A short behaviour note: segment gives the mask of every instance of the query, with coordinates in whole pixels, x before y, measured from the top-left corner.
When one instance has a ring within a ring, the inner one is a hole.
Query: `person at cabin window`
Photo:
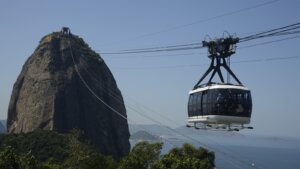
[[[216,111],[217,114],[220,115],[222,111],[222,107],[221,106],[224,101],[224,99],[223,95],[219,92],[217,96],[216,105],[217,110]]]

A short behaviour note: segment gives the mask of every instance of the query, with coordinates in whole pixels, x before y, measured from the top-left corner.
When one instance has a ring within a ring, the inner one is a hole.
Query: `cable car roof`
[[[249,91],[249,89],[245,87],[240,85],[224,84],[209,84],[211,85],[201,87],[201,85],[199,88],[191,90],[189,93],[190,94],[198,92],[207,90],[212,89],[236,89]]]

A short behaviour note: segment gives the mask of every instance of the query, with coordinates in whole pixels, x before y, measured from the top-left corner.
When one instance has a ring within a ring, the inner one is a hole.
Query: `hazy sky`
[[[300,22],[300,1],[294,0],[263,1],[259,0],[233,0],[229,1],[205,0],[191,0],[187,1],[179,0],[141,0],[115,1],[111,0],[103,1],[84,1],[76,0],[68,1],[54,0],[50,1],[29,0],[25,1],[0,1],[0,58],[0,119],[6,119],[9,100],[13,85],[25,61],[33,52],[43,36],[54,31],[59,31],[62,26],[68,26],[74,34],[81,36],[89,45],[101,55],[113,73],[125,99],[129,118],[134,122],[150,124],[154,122],[142,117],[131,109],[132,108],[160,122],[172,127],[185,124],[187,119],[187,109],[188,93],[206,70],[210,61],[206,55],[206,49],[191,50],[178,52],[116,55],[100,54],[106,52],[115,52],[128,49],[171,45],[200,42],[208,35],[214,38],[222,36],[224,31],[243,37],[254,33],[295,23]],[[300,137],[300,128],[298,124],[300,117],[299,107],[300,103],[300,75],[300,61],[299,46],[300,38],[269,44],[246,48],[237,49],[237,53],[232,58],[232,68],[244,85],[251,89],[253,101],[252,125],[255,129],[251,131],[243,131],[240,133],[247,133],[279,136]],[[263,39],[237,44],[241,47],[256,44],[275,39]],[[144,105],[152,110],[144,109]],[[286,58],[279,60],[274,58]],[[259,6],[263,3],[268,5]]]

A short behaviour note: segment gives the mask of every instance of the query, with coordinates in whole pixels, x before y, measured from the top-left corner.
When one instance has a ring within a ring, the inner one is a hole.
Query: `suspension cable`
[[[175,45],[162,46],[152,47],[140,48],[123,50],[116,52],[100,52],[103,54],[117,55],[128,54],[137,54],[146,53],[167,52],[181,51],[190,50],[201,49],[205,47],[203,47],[200,42],[196,43],[191,43]],[[270,37],[291,35],[298,34],[300,33],[300,22],[298,23],[297,23],[281,27],[265,31],[251,35],[245,37],[239,38],[239,43],[257,39]]]
[[[219,152],[219,153],[236,160],[240,162],[241,164],[252,165],[252,163],[250,164],[247,162],[243,160],[233,156],[223,151],[219,150],[216,149],[195,139],[192,137],[185,134],[181,132],[171,128],[152,118],[146,115],[139,113],[142,116],[148,119],[157,124],[159,124],[163,127],[186,138],[203,146],[213,151]],[[71,43],[69,42],[71,53],[72,58],[75,68],[75,69],[79,76],[81,81],[83,82],[85,86],[98,100],[115,113],[125,119],[131,122],[135,122],[131,120],[127,117],[123,115],[116,110],[112,107],[110,106],[98,96],[86,82],[80,73],[74,58],[72,50]],[[166,139],[165,137],[165,141],[171,143]],[[143,128],[142,129],[146,131],[148,130],[144,128]],[[136,109],[130,108],[134,110]],[[172,146],[172,143],[171,144]],[[231,162],[232,164],[232,161]]]

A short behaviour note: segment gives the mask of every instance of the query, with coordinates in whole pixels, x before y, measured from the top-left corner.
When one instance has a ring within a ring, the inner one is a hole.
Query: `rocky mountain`
[[[111,155],[116,158],[126,155],[130,150],[128,125],[126,118],[126,111],[121,93],[111,72],[101,57],[95,52],[80,37],[71,34],[67,27],[61,32],[54,32],[42,38],[38,46],[34,52],[27,60],[23,66],[22,70],[14,85],[9,106],[7,124],[7,129],[9,133],[26,133],[38,129],[51,130],[63,133],[68,132],[74,129],[79,129],[84,132],[84,136],[88,139],[105,155]]]

